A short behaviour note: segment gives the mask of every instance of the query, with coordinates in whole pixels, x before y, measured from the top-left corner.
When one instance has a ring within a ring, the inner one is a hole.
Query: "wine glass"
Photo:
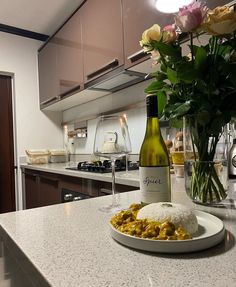
[[[122,116],[107,115],[109,116],[101,116],[97,124],[95,135],[94,145],[93,149],[94,155],[111,159],[112,175],[112,202],[110,205],[100,208],[101,211],[108,212],[115,212],[120,210],[120,205],[117,194],[115,190],[115,160],[131,152],[131,145],[130,140],[126,118]]]

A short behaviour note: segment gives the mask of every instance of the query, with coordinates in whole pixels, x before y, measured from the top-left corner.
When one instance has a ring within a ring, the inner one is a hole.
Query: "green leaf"
[[[165,73],[158,71],[154,73],[152,73],[152,77],[153,75],[155,77],[157,81],[162,81],[167,79],[167,77]]]
[[[158,117],[161,118],[163,114],[164,107],[166,106],[167,101],[167,97],[165,92],[161,91],[157,93],[158,101]]]
[[[167,118],[171,119],[178,118],[178,119],[182,117],[187,114],[191,107],[191,102],[189,101],[185,101],[187,102],[181,103],[180,102],[172,104],[168,103],[165,108],[164,111],[165,114]]]
[[[222,128],[225,124],[225,121],[223,117],[219,116],[220,117],[216,117],[213,119],[209,129],[209,132],[213,135],[217,135],[221,133],[222,129]]]
[[[196,51],[195,60],[194,65],[196,69],[201,70],[205,68],[206,68],[207,60],[207,54],[206,50],[202,47],[198,47],[198,49]]]
[[[197,70],[194,67],[191,62],[187,63],[182,63],[182,64],[178,66],[177,75],[180,80],[186,82],[186,83],[190,83],[198,78],[199,78],[199,74]]]
[[[151,93],[155,93],[161,89],[162,89],[165,84],[163,81],[156,81],[152,82],[147,88],[146,87],[144,91],[149,94]]]
[[[170,81],[172,84],[176,84],[179,83],[179,80],[177,76],[177,72],[168,67],[167,70],[167,76]]]
[[[166,73],[167,69],[167,67],[163,64],[162,63],[160,68],[162,72]]]
[[[175,117],[180,117],[185,115],[190,109],[191,108],[190,101],[186,101],[186,102],[180,105],[175,109],[174,114],[177,116]]]
[[[180,58],[181,56],[181,52],[180,48],[174,47],[172,45],[161,42],[159,42],[155,41],[153,44],[154,48],[160,52],[160,53],[164,55],[169,56],[176,58]]]
[[[196,119],[197,121],[200,125],[204,125],[208,123],[210,119],[210,116],[208,111],[204,110],[200,111],[197,115]]]
[[[183,118],[179,119],[175,118],[171,118],[173,119],[170,119],[170,126],[178,129],[183,128]]]
[[[226,77],[228,75],[232,84],[236,87],[236,63],[224,63],[226,64],[222,65],[223,73]]]

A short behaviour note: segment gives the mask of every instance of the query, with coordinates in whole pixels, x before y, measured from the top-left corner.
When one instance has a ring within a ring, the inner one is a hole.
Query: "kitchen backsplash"
[[[146,125],[146,107],[131,110],[121,113],[126,115],[128,122],[128,126],[129,130],[132,149],[131,154],[139,154],[140,149],[144,136]],[[87,120],[87,138],[67,138],[66,135],[64,136],[65,144],[65,148],[67,148],[70,153],[75,154],[93,154],[93,148],[95,132],[97,121],[97,119]],[[162,130],[163,138],[166,138],[166,130],[164,127]]]

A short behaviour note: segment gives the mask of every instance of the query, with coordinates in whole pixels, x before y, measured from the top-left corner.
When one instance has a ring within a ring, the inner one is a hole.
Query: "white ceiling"
[[[0,0],[0,23],[31,31],[48,35],[52,35],[58,28],[78,7],[84,0]]]

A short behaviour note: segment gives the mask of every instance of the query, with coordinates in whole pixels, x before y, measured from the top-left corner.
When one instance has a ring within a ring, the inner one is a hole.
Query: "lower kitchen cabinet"
[[[24,208],[28,209],[31,208],[46,206],[48,205],[57,204],[61,202],[61,194],[59,188],[59,178],[57,174],[48,173],[36,171],[28,169],[23,170],[24,180],[23,179],[24,184],[23,188],[24,192]]]
[[[71,201],[84,199],[94,197],[102,196],[106,195],[111,194],[111,188],[112,184],[108,182],[100,181],[96,180],[70,176],[27,169],[23,169],[22,173],[23,173],[24,178],[23,182],[24,184],[23,188],[24,192],[24,208],[28,209],[30,208],[39,207]],[[116,188],[117,192],[123,192],[135,190],[139,188],[120,184],[116,184]]]
[[[31,208],[38,207],[39,205],[39,201],[38,197],[39,193],[38,178],[38,173],[32,170],[24,170],[23,175],[24,173],[24,179],[25,203],[25,207],[27,208]]]
[[[45,173],[40,173],[39,178],[39,192],[38,196],[39,200],[39,206],[44,206],[48,205],[57,204],[61,202],[61,196],[59,188],[59,183],[60,179],[57,174]]]
[[[104,182],[100,181],[102,182],[97,182],[98,190],[98,196],[102,196],[112,194],[112,183],[106,182]],[[115,187],[116,192],[120,192],[118,193],[125,192],[134,190],[138,190],[139,188],[131,186],[124,185],[120,184],[116,184]]]

